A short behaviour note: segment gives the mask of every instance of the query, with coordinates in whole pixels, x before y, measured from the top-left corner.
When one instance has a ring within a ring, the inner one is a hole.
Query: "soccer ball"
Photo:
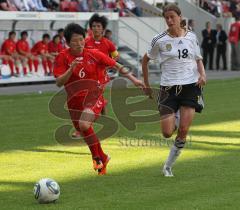
[[[58,200],[58,199],[60,195],[60,188],[57,182],[52,179],[48,178],[43,178],[36,183],[34,187],[34,194],[35,198],[38,202],[42,204],[43,203],[52,203]]]

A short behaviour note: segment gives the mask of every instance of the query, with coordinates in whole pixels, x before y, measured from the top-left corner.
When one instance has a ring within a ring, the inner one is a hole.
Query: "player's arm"
[[[197,68],[199,73],[199,77],[198,80],[197,85],[202,86],[206,84],[206,75],[204,65],[203,65],[201,53],[198,41],[196,35],[195,37],[194,43],[195,51],[195,59],[197,64]]]
[[[198,71],[199,73],[199,78],[197,84],[197,85],[202,86],[206,84],[206,76],[205,69],[203,63],[201,59],[197,60],[196,59]]]
[[[116,63],[114,67],[122,74],[122,75],[130,80],[135,86],[145,88],[145,87],[142,81],[137,79],[132,73],[127,70],[129,69],[127,69],[122,65],[117,62]]]
[[[79,62],[76,58],[71,64],[69,68],[68,68],[66,72],[56,78],[56,85],[59,87],[63,86],[69,79],[71,76],[76,66]]]
[[[143,55],[142,64],[142,68],[143,76],[145,87],[144,91],[146,95],[147,95],[150,97],[148,98],[152,98],[152,90],[149,83],[148,70],[148,64],[150,60],[150,59],[147,55],[147,53],[145,53],[144,57]]]
[[[113,60],[118,60],[119,56],[119,52],[116,50],[110,53],[111,58],[115,59]]]

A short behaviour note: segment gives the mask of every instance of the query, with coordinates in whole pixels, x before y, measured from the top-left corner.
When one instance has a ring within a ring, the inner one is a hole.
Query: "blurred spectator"
[[[106,29],[104,35],[104,37],[111,41],[112,41],[112,31],[108,29]]]
[[[59,1],[57,0],[41,0],[42,2],[43,7],[44,7],[51,11],[56,10],[58,9],[59,5]]]
[[[206,30],[205,28],[202,32],[203,40],[201,46],[203,50],[203,62],[205,69],[208,62],[208,56],[209,58],[209,70],[212,70],[213,68],[213,62],[214,50],[216,42],[216,31],[212,29],[211,28],[211,24],[212,23],[208,22],[206,24]]]
[[[194,31],[195,23],[193,19],[189,19],[188,22],[188,29],[192,31]]]
[[[79,3],[77,0],[62,0],[60,3],[60,11],[69,12],[78,12],[80,8]]]
[[[122,17],[126,15],[125,11],[124,10],[126,6],[124,0],[116,0],[116,5],[114,11],[119,13],[119,16]]]
[[[135,2],[132,0],[123,0],[125,1],[126,9],[128,10],[137,16],[141,16],[141,9],[140,8],[136,6]]]
[[[8,64],[11,70],[11,75],[14,76],[20,76],[19,65],[19,59],[18,55],[16,51],[16,44],[15,40],[16,36],[16,32],[14,31],[10,31],[8,35],[8,39],[3,42],[1,50],[3,55],[6,55],[12,58],[7,60],[3,59],[3,64]],[[14,71],[14,63],[15,64],[16,74]]]
[[[14,4],[8,0],[0,0],[0,10],[9,11],[18,11],[18,10]]]
[[[88,12],[89,10],[88,4],[88,0],[79,0],[79,11],[82,12]]]
[[[18,10],[23,11],[32,11],[36,10],[36,6],[32,0],[11,0],[14,5],[15,5]]]
[[[231,44],[231,69],[234,70],[240,70],[240,17],[236,17],[236,22],[235,22],[232,24],[231,25],[229,35],[229,41]]]
[[[31,51],[34,56],[39,57],[42,59],[42,64],[44,71],[45,76],[49,76],[52,75],[52,62],[53,56],[49,54],[48,47],[48,45],[50,38],[49,34],[43,34],[42,40],[36,43],[33,47]],[[37,61],[36,59],[35,61]],[[49,72],[48,70],[49,68]]]
[[[59,28],[57,32],[58,34],[60,39],[60,43],[62,47],[62,48],[66,48],[66,41],[64,35],[64,30],[65,29],[61,28],[60,29]]]
[[[31,1],[35,4],[37,12],[38,11],[47,11],[47,8],[43,6],[42,1],[40,0],[33,0]]]
[[[226,70],[227,70],[226,53],[227,48],[226,47],[226,41],[228,37],[227,36],[226,32],[222,29],[222,25],[221,24],[217,24],[216,29],[217,27],[216,34],[216,42],[217,50],[216,63],[216,67],[218,71],[219,69],[220,57],[222,57],[223,63],[223,69]]]

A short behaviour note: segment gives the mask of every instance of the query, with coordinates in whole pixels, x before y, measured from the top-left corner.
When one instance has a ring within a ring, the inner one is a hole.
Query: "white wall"
[[[166,25],[164,19],[160,17],[141,17],[140,20],[135,18],[129,17],[121,17],[119,23],[119,44],[122,45],[126,45],[127,42],[128,47],[135,51],[137,50],[137,39],[139,35],[139,50],[140,56],[143,56],[147,50],[148,47],[153,37],[157,34],[165,30],[166,30]],[[129,29],[126,25],[130,26],[133,30]]]

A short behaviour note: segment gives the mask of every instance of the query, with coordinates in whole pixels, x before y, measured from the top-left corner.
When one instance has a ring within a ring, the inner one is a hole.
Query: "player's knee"
[[[89,129],[91,125],[87,122],[81,122],[80,121],[79,126],[80,131],[85,131]]]
[[[163,131],[162,133],[165,138],[170,138],[172,136],[173,132],[167,131]]]

